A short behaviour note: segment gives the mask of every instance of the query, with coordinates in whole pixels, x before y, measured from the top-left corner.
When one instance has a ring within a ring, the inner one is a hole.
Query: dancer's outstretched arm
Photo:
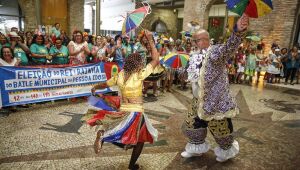
[[[153,68],[155,68],[159,63],[159,54],[155,46],[155,44],[153,40],[153,37],[152,32],[146,30],[145,33],[151,48],[151,55],[152,61],[150,62]]]

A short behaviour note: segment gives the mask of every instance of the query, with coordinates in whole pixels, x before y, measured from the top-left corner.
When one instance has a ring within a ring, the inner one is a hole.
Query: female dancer
[[[128,169],[139,169],[139,165],[135,163],[143,150],[144,142],[148,142],[152,143],[157,140],[158,131],[154,129],[147,117],[144,113],[142,93],[143,80],[151,74],[156,66],[159,64],[159,55],[152,40],[152,33],[147,31],[146,35],[149,41],[151,48],[152,61],[144,68],[143,58],[137,53],[130,54],[125,60],[125,64],[123,70],[113,77],[104,83],[97,84],[92,89],[92,93],[95,94],[95,89],[102,89],[116,85],[118,86],[121,92],[122,98],[120,106],[118,109],[105,110],[89,109],[86,115],[88,117],[93,117],[86,122],[92,126],[97,125],[101,125],[102,130],[98,131],[94,146],[95,152],[99,153],[102,147],[103,142],[109,142],[127,149],[133,146],[133,150]],[[107,101],[106,96],[103,100]],[[112,106],[111,103],[107,107]]]

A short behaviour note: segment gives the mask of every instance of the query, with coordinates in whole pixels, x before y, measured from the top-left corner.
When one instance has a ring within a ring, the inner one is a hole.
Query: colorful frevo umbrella
[[[129,33],[132,30],[138,27],[142,22],[146,16],[146,15],[150,14],[151,10],[150,5],[144,5],[144,6],[137,9],[127,14],[126,18],[125,18],[122,29],[122,33],[125,34]]]
[[[269,13],[273,10],[272,0],[226,0],[227,8],[231,11],[240,15],[240,16],[244,13],[248,15],[249,17],[253,18],[257,18],[265,15]]]
[[[164,55],[163,63],[168,66],[172,68],[178,68],[185,67],[187,64],[190,57],[188,54],[184,53],[170,53],[165,56]]]

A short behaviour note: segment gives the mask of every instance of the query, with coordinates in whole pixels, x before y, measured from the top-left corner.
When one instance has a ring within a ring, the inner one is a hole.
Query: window
[[[22,12],[18,4],[18,1],[16,0],[0,0],[0,32],[4,33],[5,34],[9,32],[10,32],[11,27],[16,27],[20,30],[23,30],[24,28],[24,18],[22,14]]]

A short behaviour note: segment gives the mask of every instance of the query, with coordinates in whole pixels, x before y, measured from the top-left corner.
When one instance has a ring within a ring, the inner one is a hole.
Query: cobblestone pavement
[[[247,169],[251,170],[258,169],[299,169],[300,163],[300,95],[299,91],[280,89],[271,90],[242,85],[231,85],[232,94],[236,97],[241,112],[233,121],[235,131],[234,134],[240,145],[240,152],[237,157],[224,163],[218,163],[212,150],[200,157],[186,159],[179,157],[185,146],[186,140],[181,129],[185,113],[192,97],[190,90],[183,91],[174,88],[172,93],[164,93],[156,97],[149,97],[145,99],[146,112],[154,125],[159,131],[159,139],[154,145],[146,145],[138,162],[144,170],[167,169],[173,170],[204,169]],[[102,151],[99,155],[94,154],[92,145],[95,135],[95,130],[81,124],[80,119],[85,110],[87,105],[84,100],[80,99],[73,103],[65,100],[34,105],[28,109],[18,108],[18,112],[0,117],[0,169],[73,169],[126,169],[130,158],[131,150],[125,151],[110,144],[104,144]],[[208,141],[212,146],[216,146],[211,135],[208,135]]]

